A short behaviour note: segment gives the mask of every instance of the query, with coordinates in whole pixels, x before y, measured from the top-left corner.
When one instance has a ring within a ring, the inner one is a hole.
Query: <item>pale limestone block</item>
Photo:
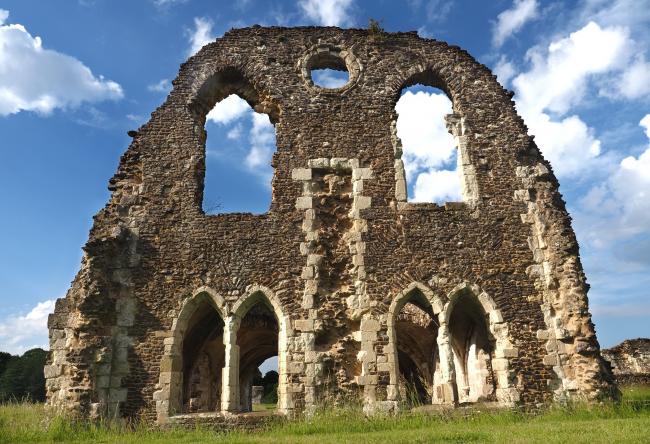
[[[509,365],[508,359],[504,358],[496,358],[492,360],[492,368],[496,371],[498,371],[507,370]]]
[[[372,171],[370,168],[357,168],[353,169],[353,180],[358,180],[371,179],[373,178]]]
[[[372,207],[371,206],[371,197],[369,196],[357,195],[354,198],[353,205],[356,209],[360,210],[364,209]]]
[[[330,166],[330,160],[327,158],[315,158],[317,159],[312,159],[308,160],[308,164],[310,168],[329,168]]]
[[[348,159],[346,158],[334,158],[330,159],[330,167],[334,169],[350,169],[350,165]]]
[[[314,327],[314,321],[311,319],[299,319],[294,321],[294,327],[296,330],[303,331],[313,331]]]
[[[557,355],[553,354],[549,354],[551,355],[546,355],[543,357],[543,361],[544,365],[553,366],[559,365],[558,364],[558,359]]]
[[[305,280],[309,279],[313,279],[315,276],[315,267],[311,266],[306,266],[302,268],[302,271],[301,278]]]
[[[313,206],[313,198],[308,196],[301,196],[296,199],[296,208],[299,209],[311,209]]]
[[[310,168],[296,168],[292,170],[292,179],[295,180],[311,180],[312,178],[312,169]]]

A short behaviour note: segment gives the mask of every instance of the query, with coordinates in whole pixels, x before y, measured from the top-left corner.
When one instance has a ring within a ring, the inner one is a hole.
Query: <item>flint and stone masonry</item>
[[[49,319],[51,353],[46,369],[48,404],[92,416],[124,416],[165,424],[183,416],[212,414],[217,418],[251,410],[256,368],[269,357],[278,356],[278,413],[307,412],[320,405],[361,401],[366,412],[394,411],[418,404],[456,405],[475,402],[531,406],[574,398],[593,400],[617,392],[608,366],[603,363],[588,308],[587,285],[578,254],[578,246],[555,177],[514,108],[511,93],[500,86],[491,72],[460,48],[409,33],[388,33],[332,28],[249,28],[230,31],[184,63],[166,101],[136,133],[109,185],[111,199],[95,217],[79,273]],[[268,213],[205,214],[202,207],[205,170],[206,114],[227,95],[237,94],[274,123],[278,148],[273,157],[272,201]],[[463,201],[441,204],[408,202],[401,144],[395,130],[395,105],[403,89],[418,84],[439,88],[453,101],[453,112],[445,121],[457,144]],[[349,83],[333,90],[312,83],[311,71],[320,67],[348,71]]]

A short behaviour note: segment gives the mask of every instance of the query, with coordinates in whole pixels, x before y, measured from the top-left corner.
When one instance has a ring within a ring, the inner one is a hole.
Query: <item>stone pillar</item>
[[[239,408],[239,347],[237,344],[237,332],[239,325],[239,318],[235,315],[227,317],[224,321],[224,329],[223,338],[225,349],[225,362],[222,371],[222,382],[221,409],[223,413],[232,412],[237,412]]]
[[[451,345],[447,323],[443,322],[444,318],[444,314],[439,315],[440,325],[437,339],[438,351],[440,358],[440,367],[441,381],[434,388],[432,400],[433,404],[454,404],[458,399],[457,389],[455,380],[456,376],[454,365],[453,351]]]

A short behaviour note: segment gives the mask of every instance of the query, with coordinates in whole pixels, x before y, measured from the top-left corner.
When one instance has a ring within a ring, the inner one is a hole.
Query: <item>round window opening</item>
[[[350,65],[354,71],[352,56],[346,51],[342,51],[337,48],[329,47],[324,48],[319,48],[306,59],[304,67],[304,73],[306,78],[310,83],[319,88],[335,90],[343,88],[351,82],[353,75],[350,71]]]

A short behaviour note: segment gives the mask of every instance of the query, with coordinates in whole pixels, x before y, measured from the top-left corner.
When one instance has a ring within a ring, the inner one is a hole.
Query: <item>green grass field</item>
[[[0,406],[0,443],[55,442],[96,443],[242,443],[415,443],[437,442],[552,443],[610,443],[617,442],[650,443],[650,387],[629,387],[624,390],[624,402],[619,405],[579,406],[552,409],[536,415],[528,415],[511,411],[433,414],[404,413],[393,417],[380,416],[366,418],[355,409],[343,409],[320,413],[309,419],[272,424],[267,430],[255,432],[237,432],[221,433],[199,428],[190,430],[184,429],[160,430],[143,425],[99,424],[71,421],[61,417],[49,417],[42,405],[30,404],[17,404]]]

